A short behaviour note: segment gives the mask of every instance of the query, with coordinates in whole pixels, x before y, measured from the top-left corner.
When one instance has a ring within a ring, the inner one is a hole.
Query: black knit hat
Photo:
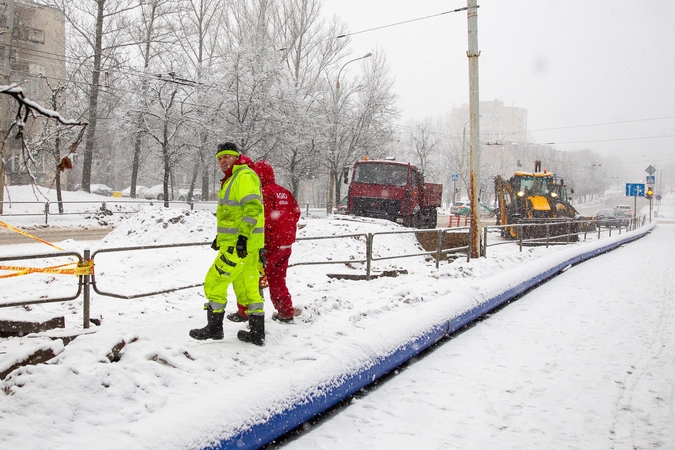
[[[218,144],[216,154],[216,158],[223,154],[239,156],[240,152],[238,149],[236,144],[232,142],[227,142]]]

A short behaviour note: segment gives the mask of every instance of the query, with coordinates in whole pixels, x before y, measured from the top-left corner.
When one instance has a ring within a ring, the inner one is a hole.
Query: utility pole
[[[478,59],[480,53],[478,49],[477,0],[467,0],[468,32],[468,43],[469,81],[470,137],[469,141],[470,155],[470,187],[471,223],[470,228],[471,240],[469,254],[471,258],[480,258],[480,238],[479,215],[479,190],[480,168],[479,116],[479,82]]]
[[[8,117],[9,113],[9,95],[1,95],[0,126],[1,149],[0,152],[0,214],[3,214],[5,184],[6,162],[8,155],[7,143],[6,139],[9,123]],[[13,31],[14,7],[14,0],[5,0],[6,10],[5,10],[7,26],[4,32],[5,41],[4,46],[5,51],[3,64],[2,83],[6,86],[10,84],[11,66],[11,46]]]
[[[330,157],[329,184],[329,190],[327,198],[326,209],[327,214],[331,214],[333,209],[336,188],[337,169],[338,149],[339,145],[338,132],[339,106],[340,90],[340,76],[343,69],[349,64],[356,61],[371,57],[373,53],[369,52],[363,56],[347,61],[339,70],[336,78],[334,104],[334,127],[333,131],[334,139]],[[337,202],[340,199],[335,199]]]

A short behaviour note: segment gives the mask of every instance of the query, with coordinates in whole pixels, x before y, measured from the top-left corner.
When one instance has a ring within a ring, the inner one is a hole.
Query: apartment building
[[[0,84],[16,83],[21,86],[26,97],[49,109],[55,109],[63,103],[63,92],[55,100],[52,94],[56,88],[65,83],[66,77],[65,54],[65,18],[63,12],[55,8],[25,1],[17,1],[5,0],[4,7],[0,9],[0,28],[11,31],[11,41],[5,36],[4,45],[0,45],[0,62],[3,78]],[[30,182],[25,162],[21,156],[20,141],[10,138],[5,153],[7,181],[11,184],[25,184]],[[30,162],[31,170],[39,184],[49,185],[54,177],[57,158],[55,150],[47,145],[35,148],[34,162]],[[43,130],[43,119],[26,122],[26,134],[28,139],[34,142]],[[10,98],[7,124],[15,120],[16,105]],[[7,59],[10,63],[9,80],[7,76]],[[7,16],[13,11],[12,20]],[[9,59],[6,55],[9,48]]]
[[[480,141],[485,144],[502,144],[505,138],[510,142],[527,143],[527,109],[511,106],[504,106],[504,102],[497,100],[491,101],[481,101],[479,104],[479,111]],[[464,103],[461,107],[452,109],[452,124],[453,134],[457,135],[466,132],[466,139],[469,139],[468,123],[470,115],[469,105]]]

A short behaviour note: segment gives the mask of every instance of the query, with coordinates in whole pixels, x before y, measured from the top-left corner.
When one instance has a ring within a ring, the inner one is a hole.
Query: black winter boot
[[[241,315],[237,312],[233,312],[233,313],[227,315],[226,318],[231,321],[234,322],[244,322],[248,321],[248,317],[245,317]]]
[[[204,340],[208,339],[219,340],[223,339],[223,324],[224,312],[213,312],[210,306],[207,309],[207,325],[203,328],[190,330],[189,336],[197,340]]]
[[[264,316],[259,316],[249,315],[249,321],[250,331],[240,330],[237,335],[238,339],[245,342],[249,342],[259,346],[263,346],[265,342],[265,337]]]

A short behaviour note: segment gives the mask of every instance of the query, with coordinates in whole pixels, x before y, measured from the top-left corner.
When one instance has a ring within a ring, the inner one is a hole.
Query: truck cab
[[[435,228],[437,219],[437,207],[441,205],[442,185],[425,183],[422,175],[415,165],[389,160],[364,160],[356,162],[353,166],[351,181],[348,194],[348,213],[360,216],[387,219],[401,224],[408,227],[423,228]]]

